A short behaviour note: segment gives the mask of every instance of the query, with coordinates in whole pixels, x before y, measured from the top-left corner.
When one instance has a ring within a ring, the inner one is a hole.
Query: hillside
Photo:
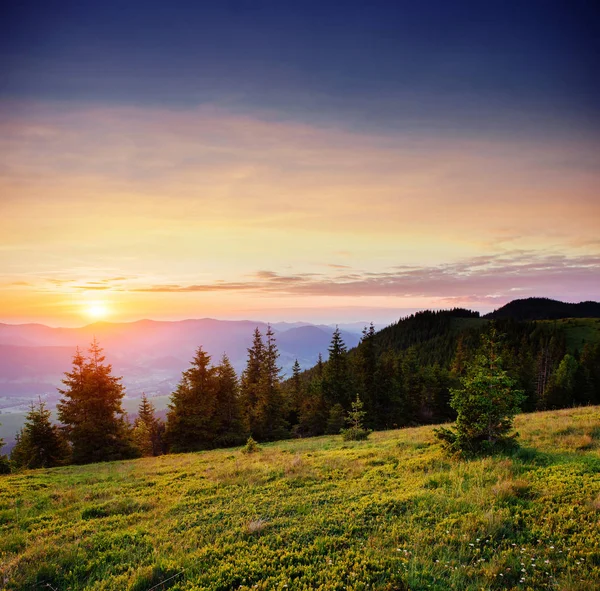
[[[571,318],[600,318],[600,303],[591,301],[576,303],[568,303],[546,298],[527,298],[512,301],[500,308],[484,316],[484,318],[496,320],[500,319],[529,320],[547,320]]]
[[[444,458],[428,427],[374,433],[368,442],[348,443],[334,436],[266,444],[258,454],[244,455],[238,449],[169,456],[125,462],[25,472],[0,478],[0,540],[1,574],[7,590],[55,589],[147,591],[155,585],[174,591],[243,589],[400,590],[558,589],[574,591],[600,587],[600,540],[597,535],[600,506],[600,406],[517,416],[523,449],[511,457],[496,457],[467,462]]]

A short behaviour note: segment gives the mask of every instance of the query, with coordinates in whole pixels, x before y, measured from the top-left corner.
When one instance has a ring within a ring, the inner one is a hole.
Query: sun
[[[93,302],[86,305],[86,314],[90,317],[95,320],[101,320],[105,318],[109,315],[109,310],[107,306],[104,302]]]

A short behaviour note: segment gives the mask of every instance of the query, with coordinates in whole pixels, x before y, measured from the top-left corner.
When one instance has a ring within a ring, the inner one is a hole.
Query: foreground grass
[[[368,442],[348,443],[335,436],[265,445],[260,453],[246,456],[236,449],[23,473],[0,478],[0,581],[7,589],[134,590],[164,589],[193,591],[241,589],[404,590],[558,589],[570,591],[600,588],[600,407],[519,416],[517,422],[523,448],[516,455],[465,462],[444,457],[429,427],[373,434]]]

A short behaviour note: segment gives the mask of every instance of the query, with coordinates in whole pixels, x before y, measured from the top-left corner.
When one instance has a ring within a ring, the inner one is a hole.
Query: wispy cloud
[[[442,298],[451,301],[455,299],[485,301],[489,299],[495,300],[520,294],[531,295],[554,292],[559,287],[574,294],[590,292],[596,288],[600,295],[600,256],[570,257],[558,254],[540,254],[535,252],[515,251],[497,255],[475,257],[452,264],[424,267],[403,267],[380,273],[366,272],[329,276],[305,276],[280,274],[270,271],[258,271],[252,281],[180,285],[156,285],[136,288],[135,291],[166,292],[250,291],[290,295],[321,296],[348,296],[361,297],[378,296]]]

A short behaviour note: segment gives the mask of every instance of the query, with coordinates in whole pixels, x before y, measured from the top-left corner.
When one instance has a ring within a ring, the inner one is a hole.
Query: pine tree
[[[245,430],[248,433],[254,434],[257,427],[258,421],[256,413],[265,354],[265,348],[262,335],[257,327],[254,332],[252,345],[248,350],[248,358],[246,368],[242,375],[240,390],[240,399],[242,414]]]
[[[18,468],[47,468],[61,465],[65,463],[69,452],[66,442],[57,426],[50,422],[51,413],[40,399],[37,405],[32,403],[26,417],[26,421],[17,438],[17,442],[11,453],[11,459]]]
[[[216,419],[217,392],[216,369],[210,365],[211,357],[199,346],[189,369],[183,372],[181,380],[177,387],[176,391],[172,393],[168,408],[166,428],[166,436],[170,451],[183,452],[209,449],[215,446],[218,432],[218,427]]]
[[[422,410],[421,397],[423,385],[422,374],[422,365],[419,361],[415,346],[411,346],[404,352],[401,362],[402,390],[401,402],[402,414],[402,425],[418,424],[422,418]]]
[[[566,354],[561,361],[556,370],[550,377],[547,388],[544,393],[544,397],[540,402],[540,406],[545,409],[556,409],[571,406],[574,402],[576,378],[579,369],[579,365],[576,359],[570,354]]]
[[[353,401],[351,406],[352,408],[347,417],[346,420],[349,426],[347,429],[342,429],[341,432],[344,440],[351,441],[366,440],[372,431],[365,428],[364,425],[365,417],[367,413],[363,409],[363,404],[358,394],[357,395],[355,401]]]
[[[466,367],[468,360],[468,352],[466,344],[464,334],[459,334],[456,350],[451,366],[451,371],[454,376],[458,377],[462,377],[465,373]]]
[[[346,347],[338,327],[334,331],[329,349],[329,359],[323,371],[323,393],[326,403],[330,407],[338,403],[345,409],[350,407],[351,394],[352,390],[350,373],[348,364]]]
[[[8,457],[4,454],[1,453],[1,451],[5,444],[4,440],[0,437],[0,474],[6,474],[10,473],[10,465]]]
[[[377,363],[378,357],[375,342],[375,332],[374,325],[371,323],[368,329],[365,327],[362,333],[362,339],[357,351],[356,369],[358,376],[358,380],[361,396],[368,419],[368,425],[373,427],[378,426],[383,419],[382,412],[377,370]]]
[[[78,348],[73,359],[73,367],[71,372],[66,372],[63,380],[64,388],[58,390],[62,397],[57,406],[59,420],[64,426],[65,433],[72,447],[72,459],[74,463],[86,463],[130,458],[135,456],[135,449],[130,439],[128,426],[122,406],[124,391],[120,378],[112,376],[112,365],[104,363],[105,359],[98,343],[94,340],[89,350],[89,356],[85,359]]]
[[[500,336],[493,326],[487,335],[483,333],[481,348],[473,363],[468,366],[465,376],[461,380],[462,388],[452,390],[451,406],[457,411],[457,418],[454,430],[442,428],[436,430],[436,435],[452,451],[474,454],[488,451],[514,444],[514,436],[510,436],[514,417],[519,411],[524,398],[523,392],[515,387],[515,382],[502,367],[502,361],[499,354],[500,346]]]
[[[345,415],[344,410],[341,404],[337,403],[331,407],[328,415],[325,433],[328,434],[339,434],[344,426],[345,424]]]
[[[241,414],[239,385],[237,376],[228,356],[224,354],[219,365],[216,369],[217,391],[217,405],[216,416],[218,428],[217,442],[219,446],[239,445],[246,440],[246,435]]]
[[[142,393],[140,404],[138,408],[138,416],[135,420],[132,433],[133,439],[142,456],[156,456],[161,455],[163,448],[163,444],[161,436],[161,430],[160,422],[155,415],[155,407],[148,399],[145,393]]]
[[[281,369],[278,365],[279,352],[277,348],[274,334],[270,326],[268,326],[263,361],[260,374],[258,393],[254,415],[256,419],[252,433],[263,441],[284,438],[287,434],[286,428],[284,401],[281,384]]]

